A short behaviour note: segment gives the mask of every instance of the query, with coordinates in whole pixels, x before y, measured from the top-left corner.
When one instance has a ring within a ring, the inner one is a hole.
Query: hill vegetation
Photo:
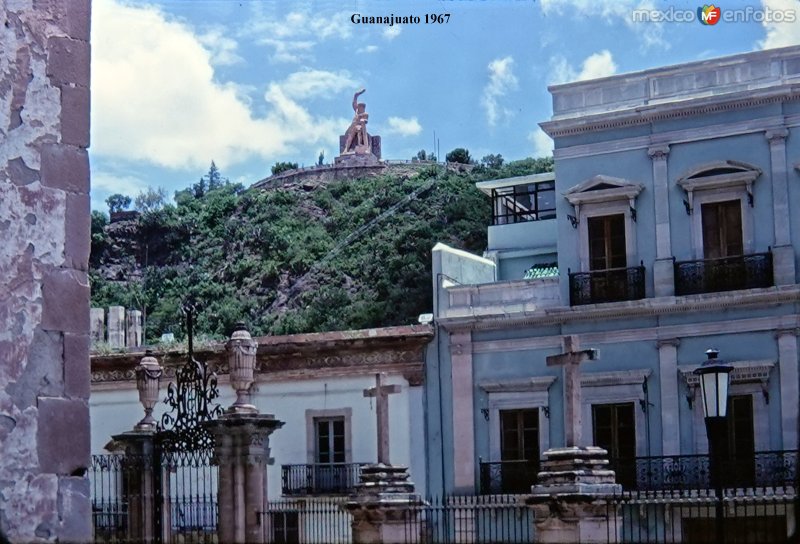
[[[224,181],[177,192],[174,204],[147,206],[137,219],[109,224],[105,213],[93,211],[90,274],[93,306],[104,307],[116,304],[142,309],[146,316],[146,339],[151,343],[167,331],[183,337],[181,304],[190,297],[198,303],[197,332],[215,336],[227,335],[236,321],[245,320],[255,334],[284,334],[375,327],[414,323],[419,314],[432,311],[431,250],[438,241],[479,254],[486,248],[486,228],[491,219],[489,199],[473,186],[478,181],[547,171],[553,167],[551,159],[527,159],[503,164],[502,160],[477,166],[469,173],[444,172],[434,165],[409,178],[390,176],[333,182],[311,190],[294,183],[270,190],[247,190],[222,178],[213,164],[213,175]]]

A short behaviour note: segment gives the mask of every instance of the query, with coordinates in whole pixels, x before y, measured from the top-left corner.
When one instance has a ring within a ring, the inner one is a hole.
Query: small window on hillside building
[[[709,259],[742,255],[743,247],[741,201],[737,199],[728,201],[706,203],[702,205],[702,226],[704,258]]]
[[[605,216],[588,217],[588,233],[590,270],[605,270],[615,268],[623,268],[627,266],[626,258],[625,220],[623,213]]]

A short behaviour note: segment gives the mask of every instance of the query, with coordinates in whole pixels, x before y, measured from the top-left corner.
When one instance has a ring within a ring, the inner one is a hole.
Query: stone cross
[[[563,354],[549,356],[545,359],[547,366],[563,366],[564,395],[565,447],[572,447],[581,446],[582,411],[581,400],[581,390],[579,365],[583,362],[597,359],[597,351],[593,349],[580,350],[577,336],[569,335],[562,338]]]
[[[400,385],[383,385],[384,374],[378,373],[375,375],[376,385],[363,391],[364,397],[376,397],[377,437],[377,462],[389,465],[389,429],[388,406],[388,394],[400,393]]]

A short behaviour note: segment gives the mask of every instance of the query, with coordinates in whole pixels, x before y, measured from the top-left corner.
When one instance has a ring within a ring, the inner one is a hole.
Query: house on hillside
[[[542,451],[565,443],[561,370],[546,366],[545,357],[561,353],[563,337],[574,334],[582,347],[599,349],[600,359],[581,366],[583,442],[605,447],[625,491],[666,489],[667,465],[673,469],[671,487],[683,489],[709,487],[707,467],[708,443],[695,370],[705,359],[705,351],[714,347],[733,366],[725,442],[730,464],[725,485],[735,489],[772,488],[794,482],[798,442],[798,377],[800,198],[800,47],[789,47],[552,86],[553,117],[540,126],[555,140],[554,173],[478,183],[491,199],[493,222],[488,228],[488,251],[480,257],[439,245],[433,251],[434,324],[437,336],[428,352],[426,372],[427,403],[428,487],[431,492],[469,494],[528,493],[536,478]],[[769,518],[779,534],[787,534],[786,517]]]

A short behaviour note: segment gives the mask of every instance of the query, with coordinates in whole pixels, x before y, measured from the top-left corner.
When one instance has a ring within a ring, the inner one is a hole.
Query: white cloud
[[[111,195],[117,193],[129,196],[133,199],[140,192],[146,190],[148,184],[144,181],[134,176],[126,175],[117,175],[103,170],[97,171],[93,170],[91,181],[91,209],[96,210],[106,210],[105,198]]]
[[[242,34],[255,39],[256,43],[273,47],[275,51],[271,59],[276,62],[300,62],[311,58],[313,48],[320,42],[330,39],[348,39],[352,34],[350,18],[351,13],[343,12],[322,14],[318,12],[306,11],[291,11],[282,18],[260,15],[254,16],[247,26],[243,29]]]
[[[217,162],[233,165],[252,156],[269,158],[290,152],[298,145],[333,143],[349,120],[313,117],[298,101],[313,96],[321,96],[355,86],[347,74],[308,70],[292,74],[283,81],[271,83],[264,95],[268,108],[264,117],[254,117],[243,89],[233,83],[217,83],[214,72],[212,54],[185,23],[169,19],[157,8],[150,6],[136,7],[111,0],[98,0],[93,4],[92,67],[93,113],[92,117],[93,153],[103,157],[142,161],[170,168],[206,168],[212,156]]]
[[[572,67],[565,58],[561,56],[553,57],[551,60],[550,75],[551,74],[550,82],[555,84],[562,83],[607,77],[613,75],[617,72],[617,66],[610,51],[606,50],[602,50],[587,57],[582,63],[580,71]]]
[[[360,48],[356,51],[359,53],[373,53],[379,51],[379,46],[370,44]]]
[[[224,34],[224,30],[220,28],[214,28],[199,36],[199,41],[208,49],[211,54],[211,63],[216,66],[231,65],[243,62],[243,60],[237,53],[238,46],[237,42]]]
[[[389,117],[388,122],[388,127],[385,132],[388,134],[396,134],[402,136],[413,136],[418,134],[422,131],[422,127],[419,123],[416,117],[409,118]]]
[[[795,13],[795,22],[768,22],[764,21],[762,24],[766,34],[763,40],[757,43],[759,48],[764,49],[781,47],[800,44],[800,13],[797,0],[761,0],[762,8],[772,10],[790,11]]]
[[[489,76],[489,81],[484,88],[481,103],[486,113],[487,121],[490,126],[494,126],[504,118],[511,115],[511,111],[501,106],[498,100],[510,91],[518,88],[518,81],[513,72],[513,66],[514,60],[510,55],[506,57],[496,59],[490,62],[488,66]]]
[[[385,28],[382,33],[383,37],[387,40],[391,41],[398,37],[402,32],[402,27],[397,25],[393,25]]]
[[[569,15],[576,18],[591,19],[602,18],[609,22],[620,20],[624,22],[628,28],[634,32],[646,48],[657,47],[664,49],[670,49],[670,43],[664,39],[664,28],[663,23],[646,22],[633,22],[633,11],[639,9],[653,10],[658,9],[665,9],[663,2],[657,5],[654,0],[541,0],[541,8],[544,14]]]
[[[533,145],[533,157],[542,157],[551,156],[553,153],[553,140],[540,128],[538,128],[528,135],[528,139]]]

